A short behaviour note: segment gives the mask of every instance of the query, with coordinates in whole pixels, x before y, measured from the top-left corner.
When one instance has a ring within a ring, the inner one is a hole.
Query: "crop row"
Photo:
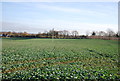
[[[100,80],[106,79],[108,80],[113,79],[118,80],[120,77],[118,74],[118,72],[119,68],[117,67],[118,57],[118,52],[116,48],[117,43],[115,41],[99,40],[62,40],[60,39],[54,40],[54,43],[49,41],[52,41],[48,39],[41,40],[41,39],[20,40],[7,40],[7,39],[3,41],[2,58],[2,78],[5,79],[24,79],[22,80],[29,79],[38,79],[45,80],[50,79],[50,80],[54,79],[55,80],[74,79],[102,79]]]

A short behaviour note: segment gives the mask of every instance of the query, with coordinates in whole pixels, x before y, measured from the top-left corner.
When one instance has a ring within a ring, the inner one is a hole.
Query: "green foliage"
[[[102,80],[105,79],[109,80],[112,79],[116,80],[120,79],[120,77],[118,74],[118,69],[117,65],[118,59],[118,52],[117,41],[107,40],[84,39],[36,39],[25,39],[20,40],[18,39],[12,40],[10,38],[6,39],[2,39],[2,45],[3,43],[2,50],[2,73],[3,79],[24,79],[22,80],[29,79],[54,80],[66,80],[70,79],[73,80],[77,79],[81,80],[86,79],[92,79],[96,80],[98,79]]]

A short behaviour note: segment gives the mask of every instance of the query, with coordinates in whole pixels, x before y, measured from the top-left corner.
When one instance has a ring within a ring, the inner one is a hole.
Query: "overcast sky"
[[[31,33],[35,33],[47,31],[53,28],[56,30],[68,30],[70,31],[75,30],[79,31],[80,34],[84,34],[88,31],[106,31],[108,28],[114,30],[116,33],[118,29],[118,3],[116,2],[3,2],[2,5],[2,21],[0,21],[2,24],[2,30],[5,31],[12,31],[23,32],[25,31]]]

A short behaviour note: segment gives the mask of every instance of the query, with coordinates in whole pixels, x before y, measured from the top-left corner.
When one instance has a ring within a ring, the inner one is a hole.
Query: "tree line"
[[[9,32],[11,31],[7,32],[0,32],[0,36],[3,37],[24,37],[37,38],[79,38],[79,34],[78,31],[74,30],[75,31],[70,32],[66,30],[61,31],[57,31],[53,29],[52,30],[46,31],[42,33],[40,32],[37,34],[32,34],[25,32]]]
[[[118,32],[115,33],[113,30],[109,29],[108,28],[106,32],[104,31],[94,31],[93,30],[92,35],[98,36],[102,36],[113,37],[119,37],[120,35],[120,33]]]
[[[11,31],[7,32],[0,32],[0,37],[22,37],[37,38],[59,38],[63,39],[61,38],[68,39],[66,38],[70,39],[74,39],[85,38],[89,38],[89,36],[93,36],[93,37],[97,36],[108,37],[120,37],[120,34],[118,32],[116,33],[110,29],[107,30],[107,32],[101,31],[94,31],[90,33],[88,33],[85,35],[79,35],[78,31],[75,30],[70,32],[70,31],[65,30],[61,31],[57,31],[53,29],[52,30],[46,31],[42,33],[40,33],[40,32],[36,34],[32,34],[25,32],[9,32]]]

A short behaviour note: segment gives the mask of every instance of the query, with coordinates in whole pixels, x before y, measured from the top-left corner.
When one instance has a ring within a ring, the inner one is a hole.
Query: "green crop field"
[[[112,79],[116,81],[120,79],[120,77],[118,71],[119,70],[117,66],[118,60],[118,43],[117,41],[109,40],[89,39],[40,39],[39,38],[33,39],[32,39],[12,38],[3,38],[2,41],[2,79],[19,79],[23,80],[30,79],[36,80],[34,79],[47,80],[66,80],[70,79],[71,81],[76,80],[91,79],[96,80],[100,79],[102,81],[103,79],[108,80]]]

